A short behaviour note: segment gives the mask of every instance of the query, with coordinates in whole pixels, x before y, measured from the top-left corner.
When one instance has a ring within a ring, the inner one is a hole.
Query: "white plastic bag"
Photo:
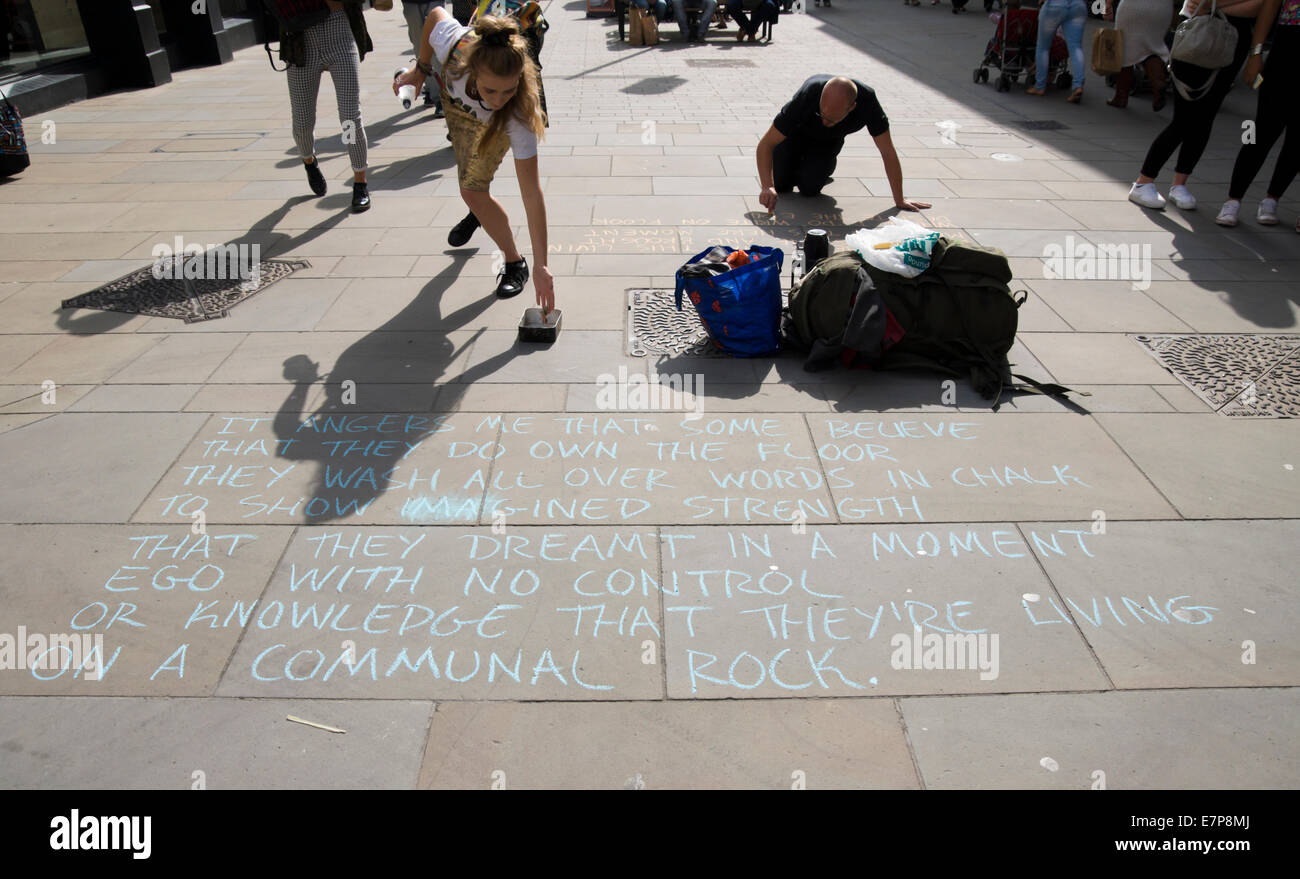
[[[847,236],[846,244],[860,254],[870,265],[884,271],[910,278],[918,275],[929,267],[934,245],[940,234],[913,222],[892,216],[887,224],[873,229],[862,229]]]

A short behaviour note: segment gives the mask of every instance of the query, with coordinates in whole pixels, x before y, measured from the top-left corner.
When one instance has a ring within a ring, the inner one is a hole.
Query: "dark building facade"
[[[37,113],[113,89],[150,87],[170,82],[172,70],[228,62],[234,51],[262,41],[261,0],[0,0],[0,90],[25,114]]]

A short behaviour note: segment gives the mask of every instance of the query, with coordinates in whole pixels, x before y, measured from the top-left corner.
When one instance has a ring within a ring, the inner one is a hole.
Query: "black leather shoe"
[[[495,293],[498,298],[511,298],[522,292],[529,278],[529,272],[526,259],[522,258],[518,262],[506,262],[503,269],[498,276],[498,285]]]
[[[327,182],[319,168],[317,160],[309,164],[304,163],[309,184],[313,192],[317,196],[324,196],[327,191]]]
[[[462,247],[469,241],[474,231],[480,227],[480,223],[476,216],[471,212],[466,217],[450,230],[447,240],[449,245],[453,247]]]
[[[354,181],[353,187],[352,208],[352,213],[359,213],[364,212],[370,208],[371,202],[367,183]]]

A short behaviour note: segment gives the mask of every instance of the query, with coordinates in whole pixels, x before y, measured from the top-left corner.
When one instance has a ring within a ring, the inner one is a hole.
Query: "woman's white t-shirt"
[[[460,24],[453,19],[445,19],[437,24],[430,35],[430,42],[439,65],[445,65],[447,58],[458,42],[471,28]],[[512,154],[516,160],[528,159],[538,155],[537,136],[512,113],[506,121],[505,131],[510,140]],[[468,75],[455,80],[445,79],[444,84],[450,96],[468,109],[484,124],[490,121],[494,112],[476,99],[469,96],[466,91]]]

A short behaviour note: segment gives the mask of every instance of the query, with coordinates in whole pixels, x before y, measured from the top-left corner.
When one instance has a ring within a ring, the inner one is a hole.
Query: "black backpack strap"
[[[1073,393],[1082,396],[1091,396],[1090,392],[1076,390],[1059,384],[1047,382],[1041,382],[1020,374],[1013,373],[1012,377],[1027,384],[1023,385],[1012,385],[1013,389],[1028,393],[1035,393],[1063,398],[1068,394]]]

